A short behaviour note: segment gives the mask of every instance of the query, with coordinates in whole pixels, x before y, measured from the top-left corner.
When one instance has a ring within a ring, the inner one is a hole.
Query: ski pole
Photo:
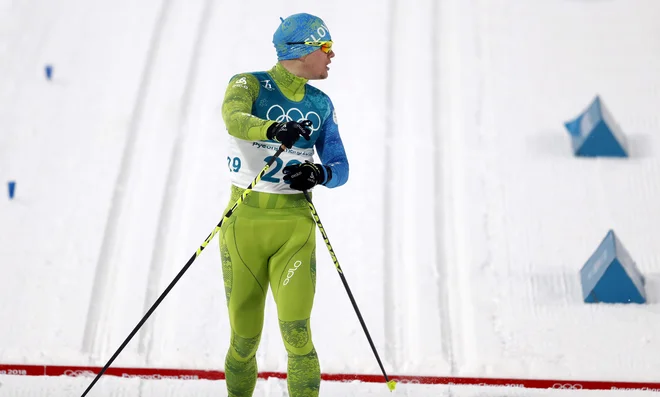
[[[345,277],[323,226],[314,205],[308,192],[304,191],[305,196],[312,214],[326,245],[343,284],[369,343],[385,379],[387,386],[390,391],[394,391],[396,386],[396,380],[390,380],[384,368],[376,348],[373,342],[369,332]]]
[[[250,184],[224,216],[205,240],[166,288],[116,351],[93,380],[81,396],[85,397],[88,393],[110,366],[159,305],[170,291],[214,237],[221,229],[224,220],[229,218],[238,206],[243,202],[270,167],[285,149],[285,145],[281,145],[276,152],[269,160],[261,171]]]

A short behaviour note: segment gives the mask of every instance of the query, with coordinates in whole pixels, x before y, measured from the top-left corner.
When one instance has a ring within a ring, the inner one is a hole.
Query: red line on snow
[[[461,377],[391,375],[389,378],[403,384],[436,384],[511,387],[541,389],[566,389],[605,390],[637,390],[660,391],[660,382],[589,381],[583,380],[484,378]],[[156,379],[221,380],[225,379],[225,373],[221,371],[189,369],[155,368],[132,368],[110,367],[104,375],[128,378]],[[94,376],[100,372],[101,367],[48,365],[42,365],[0,364],[0,375],[45,376]],[[384,382],[383,375],[359,374],[322,374],[322,380],[329,381],[349,382],[354,381],[372,383]],[[261,372],[258,377],[265,379],[270,378],[286,379],[286,374],[279,372]]]

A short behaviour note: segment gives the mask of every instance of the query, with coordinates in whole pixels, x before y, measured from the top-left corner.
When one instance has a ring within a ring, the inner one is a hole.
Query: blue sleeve
[[[323,184],[329,188],[334,188],[345,184],[348,179],[349,173],[349,166],[345,151],[339,132],[337,123],[335,121],[335,109],[330,101],[330,115],[323,124],[319,138],[316,142],[316,148],[322,164],[328,166],[331,170],[331,179]]]

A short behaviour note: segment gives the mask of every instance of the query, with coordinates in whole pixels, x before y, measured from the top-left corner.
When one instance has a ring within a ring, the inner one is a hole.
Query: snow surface
[[[651,396],[647,391],[606,391],[591,390],[575,391],[539,390],[497,387],[429,385],[398,385],[395,393],[390,393],[384,384],[350,382],[328,382],[322,384],[321,395],[326,396],[366,397],[385,396],[435,397],[551,397],[574,396],[597,397],[604,394],[608,397],[638,397]],[[129,379],[109,377],[98,383],[89,396],[126,397],[159,396],[168,397],[214,397],[227,395],[224,381],[155,380]],[[0,387],[0,396],[40,397],[44,396],[55,397],[78,396],[89,384],[88,378],[55,377],[44,377],[28,378],[16,376],[5,376],[0,378],[3,383]],[[253,397],[280,397],[287,396],[285,381],[272,378],[265,381],[259,380]],[[12,394],[6,394],[8,389],[12,390]]]
[[[361,396],[373,397],[378,396],[442,397],[446,396],[461,397],[551,397],[574,396],[597,397],[604,394],[608,397],[648,397],[650,393],[642,391],[578,391],[537,390],[513,388],[466,386],[426,385],[398,385],[395,393],[390,393],[383,384],[329,382],[322,385],[321,395],[354,397]],[[110,377],[101,381],[89,395],[95,396],[122,397],[157,396],[170,397],[213,397],[226,395],[225,381],[152,380],[130,379]],[[1,378],[4,384],[0,388],[0,396],[41,397],[46,395],[50,397],[66,397],[79,395],[89,383],[89,378],[52,377],[30,378],[15,376],[6,376]],[[259,380],[253,397],[280,397],[287,396],[286,383],[282,380],[272,378],[266,381]],[[11,394],[3,394],[7,388],[15,392]]]
[[[502,376],[628,379],[657,379],[660,357],[658,289],[660,218],[659,137],[660,73],[660,53],[646,49],[660,47],[656,21],[660,14],[658,3],[647,1],[628,2],[550,1],[485,1],[462,2],[461,69],[462,97],[457,127],[448,136],[451,155],[447,160],[452,173],[454,257],[449,283],[455,355],[459,373]],[[584,305],[578,271],[611,227],[615,230],[647,279],[648,306]],[[632,157],[624,161],[613,159],[577,159],[571,156],[570,146],[561,124],[583,110],[598,93],[630,138]]]
[[[234,72],[269,69],[276,61],[270,39],[280,18],[302,10],[322,16],[333,34],[335,53],[328,80],[314,83],[332,97],[352,169],[348,184],[336,190],[315,189],[317,209],[383,361],[389,373],[416,375],[657,381],[660,353],[659,269],[660,203],[660,73],[660,6],[655,0],[545,0],[345,1],[318,3],[296,0],[217,2],[210,0],[57,0],[0,1],[0,181],[17,180],[15,200],[0,200],[0,320],[0,363],[103,365],[220,219],[230,192],[225,160],[226,132],[219,112],[223,91]],[[222,369],[229,336],[218,247],[215,238],[114,364],[120,366]],[[381,373],[324,246],[318,244],[318,286],[311,326],[324,373]],[[647,279],[648,305],[587,305],[582,302],[578,271],[610,228],[615,230]],[[563,123],[582,111],[599,94],[631,143],[632,156],[629,160],[575,159]],[[105,395],[158,395],[158,389],[182,388],[174,395],[223,393],[223,382],[157,382],[104,378]],[[25,379],[0,375],[0,397],[14,389],[26,395],[63,395],[83,385],[81,379]],[[258,360],[260,371],[285,371],[287,362],[270,298]],[[501,389],[431,386],[399,386],[399,395],[501,395]],[[379,395],[383,385],[327,384],[327,395]],[[260,395],[283,395],[282,381],[260,382]],[[45,63],[54,65],[54,79],[48,83],[42,74]],[[571,392],[524,391],[531,396]]]

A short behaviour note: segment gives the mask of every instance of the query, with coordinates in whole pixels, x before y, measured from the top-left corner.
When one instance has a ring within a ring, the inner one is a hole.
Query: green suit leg
[[[274,206],[283,204],[266,194],[253,192],[250,202],[244,204],[223,224],[220,243],[224,282],[232,333],[230,346],[225,361],[225,368],[229,397],[251,397],[257,381],[256,353],[263,325],[266,292],[270,283],[277,307],[281,333],[288,355],[288,388],[290,397],[318,397],[320,382],[320,371],[318,359],[312,341],[310,325],[310,317],[314,299],[316,270],[315,255],[315,224],[308,209],[298,197],[295,208],[259,208],[248,205]],[[295,198],[286,198],[285,205]]]
[[[277,306],[280,329],[284,344],[288,354],[287,380],[290,397],[315,397],[319,395],[320,379],[320,369],[317,354],[313,346],[310,324],[310,319],[315,291],[316,273],[315,240],[315,225],[311,216],[299,219],[296,233],[289,240],[271,259],[269,269],[272,292]]]

